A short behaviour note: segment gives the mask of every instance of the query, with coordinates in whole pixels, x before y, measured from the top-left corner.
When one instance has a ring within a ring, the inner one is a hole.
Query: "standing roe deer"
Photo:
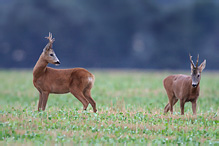
[[[85,69],[81,68],[63,69],[55,69],[48,67],[47,68],[48,63],[54,64],[56,65],[60,64],[60,63],[54,52],[52,48],[52,45],[55,40],[56,39],[52,38],[52,34],[50,32],[48,37],[46,37],[49,41],[48,43],[43,50],[43,51],[38,60],[33,70],[33,83],[39,92],[39,96],[38,111],[42,110],[44,111],[45,110],[49,94],[52,93],[58,94],[62,94],[70,92],[83,104],[83,109],[86,110],[88,106],[89,102],[92,106],[95,113],[96,111],[96,104],[94,100],[92,99],[90,91],[94,83],[95,78],[94,75],[89,72]]]
[[[197,57],[196,67],[194,64],[192,60],[192,56],[189,54],[191,65],[191,76],[183,75],[182,74],[176,75],[171,75],[167,77],[163,80],[163,84],[169,99],[169,103],[165,106],[164,111],[164,113],[167,113],[170,109],[171,114],[173,114],[173,107],[179,99],[180,101],[181,115],[184,115],[184,106],[185,102],[192,102],[192,106],[193,114],[196,115],[196,104],[199,94],[200,87],[199,86],[200,81],[201,77],[201,73],[204,68],[205,68],[206,64],[206,60],[203,61],[200,66],[198,66],[199,54]]]

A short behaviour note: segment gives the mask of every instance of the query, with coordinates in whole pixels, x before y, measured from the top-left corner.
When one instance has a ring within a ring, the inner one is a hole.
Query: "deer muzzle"
[[[56,61],[55,64],[55,65],[59,65],[60,63],[60,61]]]
[[[197,87],[198,84],[192,83],[192,87],[195,87],[193,88]]]

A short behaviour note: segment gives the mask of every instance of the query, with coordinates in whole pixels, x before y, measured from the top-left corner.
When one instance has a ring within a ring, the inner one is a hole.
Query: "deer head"
[[[52,64],[59,65],[60,63],[59,59],[57,58],[55,53],[53,49],[52,50],[52,45],[55,40],[56,39],[52,38],[52,33],[49,32],[49,36],[48,37],[44,37],[49,40],[49,42],[46,46],[43,51],[44,57],[44,58],[47,62]]]
[[[201,77],[201,73],[204,68],[205,68],[206,64],[206,60],[203,61],[200,66],[198,66],[199,56],[198,54],[196,64],[195,66],[192,60],[192,56],[189,54],[191,66],[191,71],[192,83],[192,87],[195,87],[193,88],[197,87],[200,81]]]

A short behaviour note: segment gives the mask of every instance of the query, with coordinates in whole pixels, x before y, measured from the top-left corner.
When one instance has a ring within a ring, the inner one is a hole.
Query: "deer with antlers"
[[[205,68],[206,64],[206,60],[203,61],[199,67],[198,64],[199,56],[198,54],[196,64],[195,66],[192,60],[192,56],[189,54],[191,66],[191,76],[184,75],[180,74],[176,75],[171,75],[167,77],[163,80],[163,84],[169,99],[169,103],[165,106],[164,111],[164,113],[167,113],[170,109],[171,114],[173,114],[173,107],[179,99],[180,101],[181,115],[184,115],[184,106],[185,102],[191,102],[192,104],[192,106],[193,114],[196,115],[196,104],[199,94],[200,89],[199,85],[200,83],[202,70]]]
[[[59,59],[57,58],[52,46],[55,39],[53,38],[51,33],[50,32],[48,37],[46,37],[49,41],[48,43],[43,50],[43,51],[38,60],[33,70],[33,83],[36,88],[39,92],[39,94],[38,111],[42,110],[44,111],[45,110],[49,94],[52,93],[58,94],[62,94],[71,92],[83,105],[83,109],[86,110],[88,106],[89,102],[90,103],[92,107],[94,112],[96,112],[96,104],[92,97],[91,96],[91,89],[94,83],[95,78],[94,75],[89,72],[85,69],[81,68],[63,69],[56,69],[48,67],[47,68],[48,63],[59,65],[60,63]]]

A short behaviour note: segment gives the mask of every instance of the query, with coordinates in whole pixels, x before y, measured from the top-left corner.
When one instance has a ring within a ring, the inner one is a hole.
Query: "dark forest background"
[[[190,69],[188,53],[192,53],[194,61],[198,53],[200,54],[200,62],[207,59],[207,69],[219,69],[219,2],[211,0],[114,0],[0,0],[0,68],[32,68],[35,64],[44,47],[48,41],[43,37],[48,36],[48,32],[52,32],[56,40],[54,44],[54,49],[61,63],[61,68],[74,67],[109,68],[132,68],[155,69]]]

